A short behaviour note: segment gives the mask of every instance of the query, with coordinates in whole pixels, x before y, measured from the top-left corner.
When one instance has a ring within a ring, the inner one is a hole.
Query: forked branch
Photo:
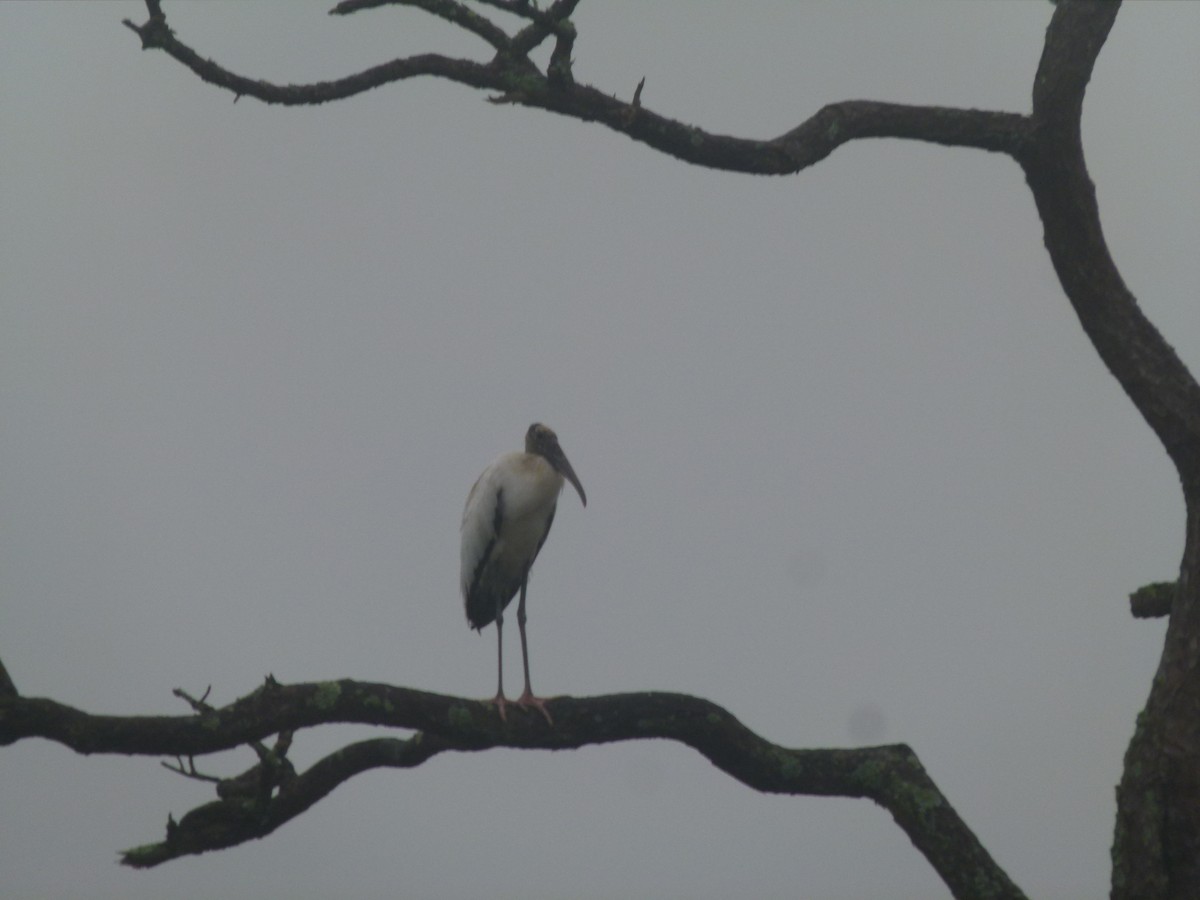
[[[382,684],[351,681],[282,685],[270,678],[261,688],[221,709],[200,702],[194,715],[162,717],[96,716],[47,699],[15,697],[0,700],[0,746],[33,736],[52,740],[83,753],[111,753],[191,758],[247,744],[255,746],[260,762],[242,775],[218,782],[218,798],[169,823],[164,841],[126,851],[123,862],[141,867],[262,837],[308,808],[352,776],[375,767],[413,767],[446,750],[479,751],[500,747],[563,750],[627,740],[669,739],[692,747],[729,775],[756,790],[769,793],[867,798],[886,808],[958,898],[1023,896],[989,855],[930,778],[911,749],[904,745],[849,749],[790,749],[771,743],[751,731],[726,710],[706,700],[685,695],[656,692],[550,700],[555,726],[550,728],[540,716],[511,716],[503,723],[489,704]],[[269,752],[259,743],[275,733],[287,736],[301,729],[336,723],[358,723],[417,731],[408,739],[380,738],[349,745],[296,775],[285,761],[286,745]]]
[[[464,3],[450,0],[406,0],[402,5],[414,6],[480,37],[496,51],[491,60],[483,61],[427,54],[398,58],[336,80],[299,85],[280,85],[239,75],[200,55],[176,37],[156,3],[147,22],[139,26],[128,20],[123,23],[140,36],[144,49],[161,49],[209,83],[232,92],[236,97],[249,96],[270,104],[311,105],[342,99],[391,83],[421,76],[437,77],[495,93],[505,101],[599,123],[679,159],[706,167],[756,174],[792,174],[819,162],[840,146],[855,139],[891,137],[982,149],[1015,155],[1023,151],[1030,135],[1028,116],[1014,113],[850,100],[826,106],[804,122],[771,139],[751,139],[715,134],[652,112],[639,99],[626,101],[574,80],[570,61],[576,32],[569,18],[579,0],[558,0],[542,13],[530,3],[490,1],[488,5],[531,18],[531,23],[512,36]],[[551,34],[556,41],[546,72],[540,71],[528,54]],[[384,4],[379,0],[344,0],[332,12],[345,14]]]

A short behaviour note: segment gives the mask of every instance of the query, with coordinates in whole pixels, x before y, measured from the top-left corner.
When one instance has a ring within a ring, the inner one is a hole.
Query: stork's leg
[[[523,693],[515,703],[523,707],[532,706],[540,710],[549,724],[553,726],[553,721],[545,705],[545,701],[534,696],[531,688],[525,626],[526,620],[525,606],[527,583],[527,579],[522,582],[517,617],[521,641],[525,685]]]
[[[498,660],[498,688],[497,693],[493,701],[497,708],[500,718],[505,722],[507,701],[503,691],[503,650],[502,635],[503,613],[503,602],[498,599],[497,603],[495,621],[498,644],[497,656]]]

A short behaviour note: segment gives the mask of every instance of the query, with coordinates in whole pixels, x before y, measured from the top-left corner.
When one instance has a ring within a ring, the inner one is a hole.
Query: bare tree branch
[[[79,752],[194,757],[262,740],[272,734],[334,723],[356,723],[417,730],[420,734],[408,740],[384,739],[358,743],[328,756],[304,773],[289,778],[283,765],[265,777],[238,776],[253,787],[245,791],[228,791],[169,826],[166,841],[126,851],[125,863],[147,867],[183,855],[228,846],[263,836],[312,805],[345,780],[371,767],[412,767],[445,750],[478,751],[499,747],[563,750],[627,740],[668,739],[690,746],[732,777],[760,792],[868,798],[885,807],[958,898],[1022,897],[932,781],[911,749],[903,745],[853,749],[788,749],[764,740],[715,703],[685,695],[658,692],[550,700],[556,727],[549,727],[540,716],[513,716],[502,722],[487,703],[379,684],[347,680],[291,685],[270,682],[222,709],[204,708],[194,715],[167,717],[124,717],[92,715],[48,699],[15,697],[0,701],[0,746],[33,736],[53,740]]]
[[[1022,153],[1030,135],[1028,117],[1013,113],[847,100],[826,106],[809,119],[776,138],[763,140],[718,135],[656,114],[643,105],[623,102],[590,86],[575,83],[570,72],[570,54],[575,32],[567,17],[578,0],[560,0],[486,63],[431,54],[396,59],[340,79],[305,85],[279,85],[238,75],[203,57],[175,37],[164,17],[154,17],[141,26],[125,20],[124,24],[141,36],[143,49],[160,48],[206,81],[240,96],[250,96],[270,104],[297,105],[318,104],[346,98],[383,85],[419,76],[440,77],[479,89],[497,91],[504,100],[602,124],[681,160],[706,167],[756,174],[792,174],[819,162],[843,144],[856,139],[894,137],[976,148],[1016,155]],[[526,54],[551,31],[559,35],[548,74],[543,74]],[[465,14],[435,11],[463,6],[431,1],[414,4],[465,27]],[[372,4],[363,1],[342,3],[334,11],[359,9]],[[468,29],[479,35],[484,29],[477,24]],[[494,47],[500,37],[489,32]]]
[[[225,848],[263,837],[302,813],[353,776],[373,768],[411,768],[447,749],[454,749],[454,745],[445,739],[419,733],[408,739],[376,738],[351,744],[323,758],[302,774],[280,787],[277,793],[235,794],[220,793],[222,798],[203,805],[189,812],[177,823],[169,819],[165,840],[125,850],[120,862],[135,868],[149,868],[180,857]]]
[[[125,19],[124,24],[142,37],[143,49],[160,48],[191,70],[204,81],[230,91],[237,97],[250,96],[271,104],[294,105],[313,105],[347,98],[385,84],[422,75],[434,75],[482,89],[494,89],[496,79],[484,65],[466,60],[459,60],[436,54],[425,54],[391,61],[342,79],[305,85],[278,85],[237,75],[202,57],[176,39],[164,20],[152,18],[140,27]]]
[[[1083,98],[1095,61],[1119,9],[1119,3],[1061,2],[1053,17],[1034,84],[1032,116],[1004,112],[858,101],[835,102],[778,137],[762,141],[714,134],[654,113],[640,103],[640,92],[630,104],[572,80],[569,62],[575,31],[568,19],[578,0],[557,0],[546,13],[518,0],[492,0],[491,5],[534,20],[513,39],[462,3],[449,0],[404,0],[485,38],[499,51],[488,64],[430,54],[395,60],[330,83],[278,86],[237,75],[201,57],[174,36],[156,4],[150,4],[151,18],[144,26],[125,23],[142,37],[144,47],[161,48],[207,81],[268,103],[298,104],[327,102],[405,78],[430,75],[501,93],[494,100],[516,103],[602,124],[681,160],[712,168],[762,174],[793,174],[822,160],[844,143],[857,139],[893,137],[1011,154],[1023,166],[1045,227],[1047,248],[1066,292],[1096,350],[1164,444],[1189,489],[1200,497],[1200,386],[1139,308],[1121,278],[1104,241],[1094,189],[1084,162],[1080,127]],[[546,75],[527,58],[529,50],[552,31],[560,37]],[[335,13],[376,5],[366,0],[345,0]]]
[[[172,763],[165,760],[160,763],[164,768],[190,779],[213,783],[219,783],[223,780],[217,776],[210,775],[197,771],[193,757],[189,755],[186,767],[183,761],[183,757],[176,757],[176,762]]]

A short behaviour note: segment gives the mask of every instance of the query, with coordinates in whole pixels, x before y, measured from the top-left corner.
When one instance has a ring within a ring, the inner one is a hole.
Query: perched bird
[[[519,590],[520,596],[517,613],[523,659],[525,686],[522,695],[515,701],[518,706],[538,708],[553,725],[544,701],[533,694],[530,682],[525,626],[525,598],[529,571],[549,532],[565,477],[574,487],[586,507],[585,491],[559,444],[556,434],[542,423],[530,425],[525,437],[525,452],[504,454],[483,471],[468,494],[461,525],[461,586],[468,624],[478,631],[495,620],[498,640],[498,688],[494,701],[503,720],[508,702],[503,692],[503,652],[502,637],[503,611]]]

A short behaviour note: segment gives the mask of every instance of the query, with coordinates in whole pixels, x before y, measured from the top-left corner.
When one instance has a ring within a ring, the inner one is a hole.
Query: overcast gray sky
[[[597,126],[490,103],[470,89],[423,79],[316,109],[271,108],[210,88],[119,25],[146,15],[140,2],[0,3],[0,652],[20,690],[106,713],[179,714],[176,685],[228,703],[271,673],[286,682],[348,676],[480,698],[494,691],[495,640],[468,631],[457,590],[459,513],[473,478],[537,419],[555,427],[590,497],[586,511],[568,491],[530,585],[533,684],[548,695],[668,689],[710,697],[773,742],[808,747],[906,741],[1001,864],[1030,895],[1079,899],[1107,893],[1114,783],[1158,657],[1164,625],[1129,618],[1126,593],[1177,573],[1183,506],[1167,457],[1088,344],[1050,269],[1032,202],[1015,163],[999,155],[891,141],[854,143],[798,178],[749,178],[688,167]],[[116,865],[117,850],[161,837],[166,820],[212,797],[149,759],[86,758],[30,740],[0,751],[0,868],[5,898],[399,897],[476,898],[940,897],[948,894],[886,813],[864,801],[759,796],[673,743],[441,756],[415,771],[367,773],[264,841],[138,873]],[[1051,4],[656,4],[585,0],[577,14],[576,77],[624,97],[644,75],[647,107],[714,131],[768,139],[830,102],[853,97],[1025,111]],[[1127,282],[1186,363],[1200,365],[1197,159],[1200,4],[1127,4],[1100,58],[1085,109],[1085,142],[1107,234]],[[304,83],[424,49],[484,56],[480,43],[404,9],[328,18],[328,3],[167,4],[171,25],[201,53],[253,77]],[[292,754],[301,766],[365,732],[349,728],[299,734]],[[202,762],[222,776],[251,765],[246,749]]]

